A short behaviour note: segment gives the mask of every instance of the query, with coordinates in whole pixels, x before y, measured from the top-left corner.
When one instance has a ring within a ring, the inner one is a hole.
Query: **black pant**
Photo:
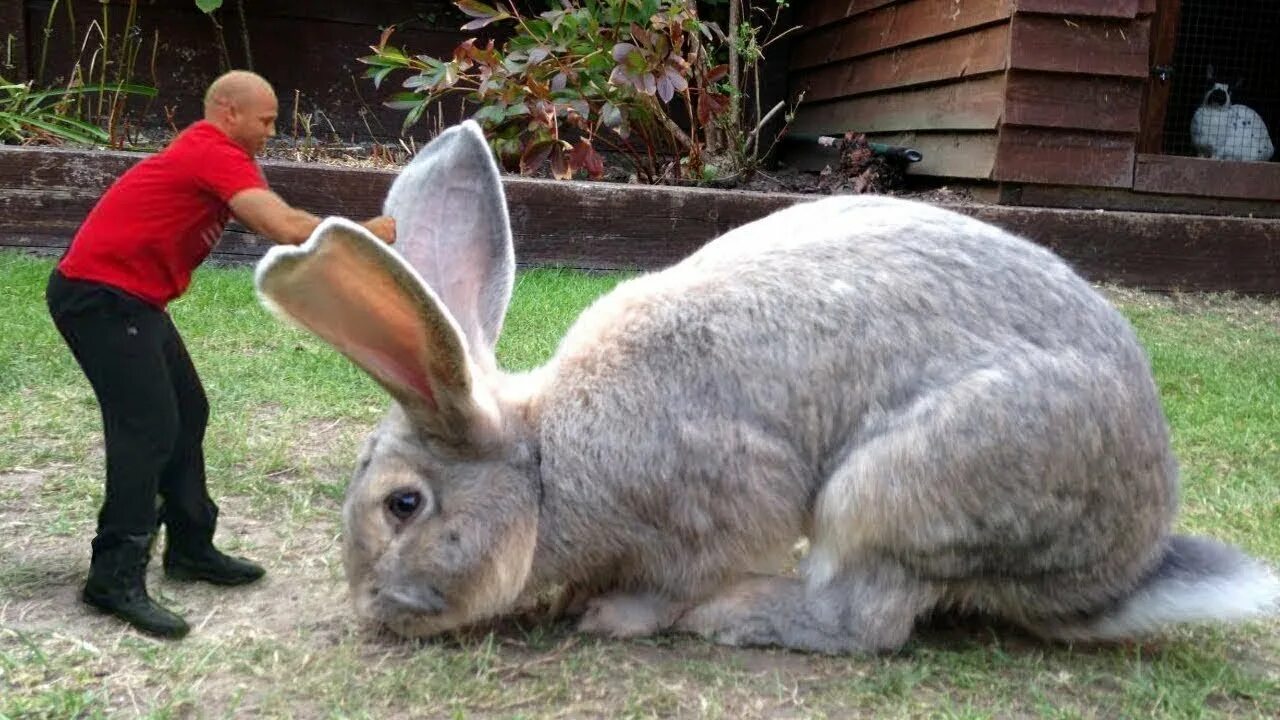
[[[199,548],[212,540],[218,510],[207,494],[202,446],[209,410],[206,394],[180,336],[167,313],[111,286],[66,278],[55,268],[45,293],[51,317],[93,387],[102,412],[106,453],[106,490],[93,546],[95,555],[125,542],[129,536],[152,535],[161,521],[167,526],[170,545]]]

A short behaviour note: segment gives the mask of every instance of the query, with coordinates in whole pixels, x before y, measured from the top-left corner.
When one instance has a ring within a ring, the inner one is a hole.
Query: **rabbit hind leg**
[[[777,646],[795,650],[832,654],[885,652],[898,649],[909,638],[917,618],[935,606],[940,595],[936,589],[913,578],[909,572],[891,562],[872,562],[847,570],[819,587],[793,576],[756,576],[738,582],[686,612],[675,625],[677,630],[697,634],[725,645],[746,646]]]

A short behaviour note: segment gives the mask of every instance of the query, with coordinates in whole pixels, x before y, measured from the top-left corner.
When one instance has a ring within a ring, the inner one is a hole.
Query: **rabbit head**
[[[259,264],[255,280],[260,297],[271,310],[315,333],[368,373],[395,402],[367,442],[347,492],[343,511],[345,568],[358,615],[404,635],[428,636],[501,612],[517,598],[529,574],[538,521],[537,459],[519,410],[510,411],[493,353],[513,286],[514,260],[507,210],[497,169],[477,124],[468,122],[448,130],[423,149],[392,184],[383,211],[396,219],[398,238],[394,251],[359,225],[340,218],[327,218],[302,247],[274,247]]]
[[[1201,105],[1205,106],[1226,108],[1232,106],[1232,91],[1233,87],[1237,89],[1243,85],[1243,78],[1239,79],[1233,84],[1226,82],[1219,81],[1216,77],[1214,66],[1210,63],[1206,68],[1206,78],[1208,82],[1208,89],[1203,96]]]

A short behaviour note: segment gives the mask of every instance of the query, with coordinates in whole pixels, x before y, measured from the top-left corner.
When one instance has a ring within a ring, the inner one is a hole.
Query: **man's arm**
[[[252,188],[237,193],[229,200],[229,206],[236,219],[254,231],[279,244],[297,245],[305,242],[320,222],[320,218],[308,212],[291,206],[270,189]],[[385,242],[392,243],[395,238],[395,224],[390,217],[380,216],[360,223]]]

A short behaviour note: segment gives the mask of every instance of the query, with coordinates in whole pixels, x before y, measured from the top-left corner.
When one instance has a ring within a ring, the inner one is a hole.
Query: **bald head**
[[[207,89],[205,97],[205,120],[221,129],[235,142],[252,155],[261,151],[267,139],[273,135],[278,106],[275,94],[270,84],[262,77],[249,71],[233,70],[218,77]]]
[[[229,105],[241,107],[265,96],[269,97],[274,101],[275,95],[271,85],[262,77],[252,72],[241,70],[233,70],[218,77],[207,89],[204,100],[206,119],[221,106]]]

